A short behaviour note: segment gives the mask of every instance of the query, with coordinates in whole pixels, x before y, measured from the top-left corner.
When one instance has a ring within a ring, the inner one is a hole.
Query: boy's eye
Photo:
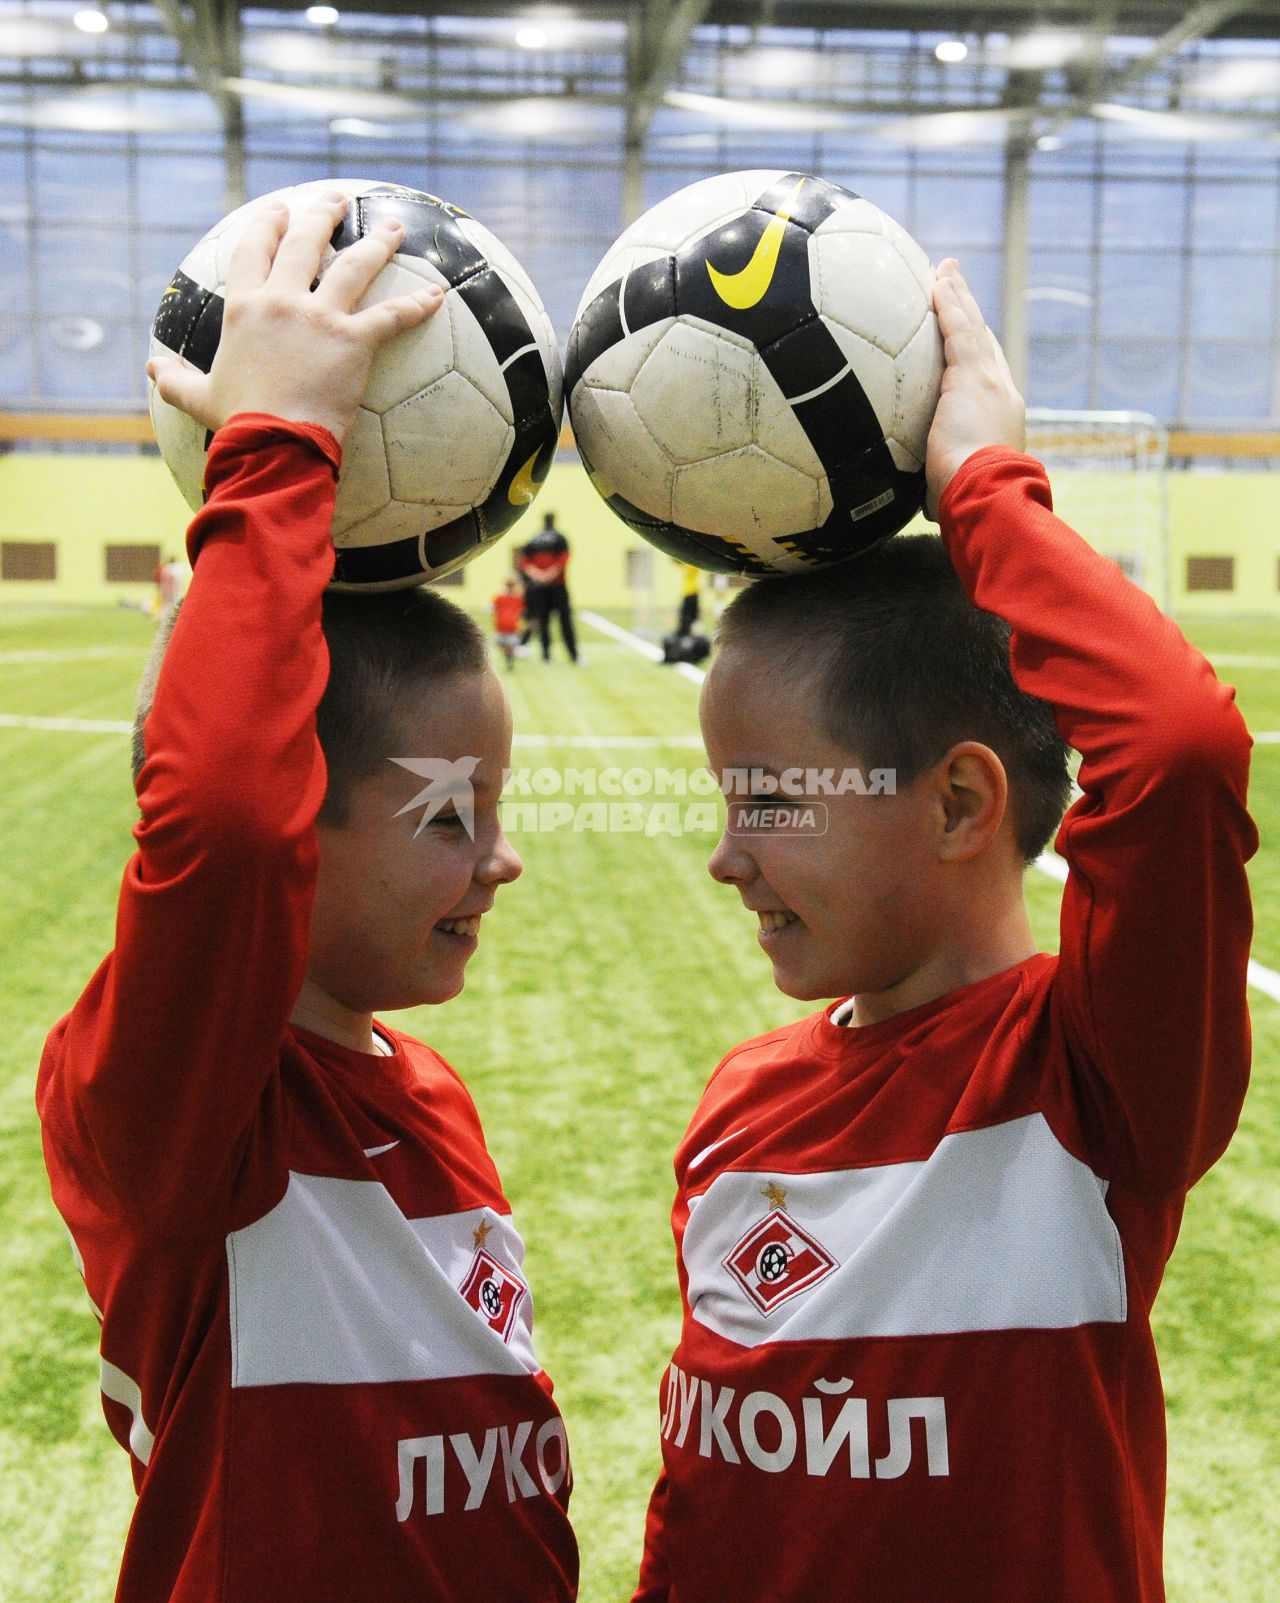
[[[460,815],[455,811],[440,811],[429,821],[433,825],[438,825],[451,829],[463,827],[463,821]]]

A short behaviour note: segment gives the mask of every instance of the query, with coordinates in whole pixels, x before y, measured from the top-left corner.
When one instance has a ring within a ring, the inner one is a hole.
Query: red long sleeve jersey
[[[287,1024],[304,973],[324,775],[314,715],[328,673],[319,602],[330,573],[336,444],[322,431],[244,416],[219,431],[208,456],[209,501],[191,526],[195,577],[173,635],[147,726],[136,848],[120,892],[115,948],[47,1043],[37,1088],[49,1175],[101,1324],[104,1413],[131,1460],[138,1496],[116,1594],[121,1603],[559,1603],[575,1594],[577,1553],[566,1515],[570,1476],[565,1430],[534,1354],[522,1249],[468,1093],[431,1049],[379,1025],[392,1055],[365,1055]]]
[[[941,528],[956,569],[976,604],[1011,621],[1013,671],[1021,688],[1052,703],[1063,736],[1082,753],[1081,790],[1057,837],[1068,865],[1058,958],[1042,955],[884,1022],[842,1028],[839,1006],[741,1046],[718,1067],[677,1155],[674,1227],[684,1312],[682,1337],[659,1393],[664,1470],[651,1504],[638,1599],[685,1603],[1158,1603],[1165,1466],[1164,1407],[1148,1318],[1191,1185],[1222,1152],[1238,1119],[1250,1055],[1244,980],[1252,920],[1243,865],[1257,843],[1244,807],[1249,741],[1229,691],[1150,602],[1054,517],[1040,465],[1008,451],[985,451],[965,465],[944,497]]]

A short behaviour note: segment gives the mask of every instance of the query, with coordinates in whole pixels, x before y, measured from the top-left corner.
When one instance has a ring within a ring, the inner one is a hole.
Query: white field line
[[[134,656],[143,654],[148,647],[141,645],[134,646],[70,648],[66,649],[38,648],[0,651],[0,666],[35,663],[57,663],[100,659],[121,656]]]
[[[1065,861],[1051,850],[1047,850],[1036,860],[1035,867],[1052,879],[1064,884],[1068,876],[1068,867]]]
[[[1213,666],[1280,669],[1280,657],[1264,655],[1217,653],[1206,651],[1205,654]]]
[[[1280,973],[1271,970],[1251,958],[1248,963],[1247,975],[1248,983],[1265,994],[1274,1001],[1280,1002]]]
[[[0,728],[103,734],[130,734],[133,728],[131,721],[64,717],[26,716],[22,715],[0,714]]]
[[[589,748],[593,747],[626,749],[657,748],[692,749],[702,752],[701,736],[695,734],[668,736],[653,735],[577,734],[532,733],[514,735],[513,746],[546,746],[576,748]]]
[[[599,632],[627,646],[656,663],[663,663],[663,653],[659,647],[594,612],[584,610],[579,613],[580,617]],[[700,686],[705,678],[705,672],[690,663],[679,663],[674,665],[676,673]]]
[[[515,736],[512,744],[543,747],[641,749],[645,748],[702,750],[701,738],[695,734],[667,736],[654,735],[529,733]],[[26,715],[0,714],[0,728],[60,732],[130,734],[133,726],[130,721]]]
[[[1255,744],[1280,744],[1280,731],[1270,731],[1266,732],[1251,732],[1253,740]]]
[[[661,660],[661,652],[649,642],[594,614],[584,612],[580,615],[594,626],[653,660]],[[1280,1002],[1280,974],[1251,959],[1247,974],[1248,983],[1274,1000]],[[1060,883],[1065,883],[1068,873],[1068,864],[1053,851],[1047,851],[1038,858],[1035,867]],[[705,680],[705,672],[691,665],[683,664],[696,684]],[[1255,741],[1280,743],[1280,731],[1269,734],[1253,735]],[[1275,659],[1276,665],[1280,667],[1280,659]]]

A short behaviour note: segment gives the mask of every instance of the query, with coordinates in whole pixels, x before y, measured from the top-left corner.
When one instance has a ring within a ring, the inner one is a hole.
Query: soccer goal
[[[1101,552],[1109,556],[1167,612],[1170,602],[1168,484],[1168,433],[1153,415],[1135,412],[1028,410],[1028,451],[1046,464],[1053,486],[1055,511]]]

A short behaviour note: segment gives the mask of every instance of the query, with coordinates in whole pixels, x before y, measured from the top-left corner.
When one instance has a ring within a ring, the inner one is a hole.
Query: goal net
[[[1028,409],[1028,452],[1043,461],[1050,475],[1056,513],[1099,550],[1111,558],[1166,611],[1170,607],[1169,526],[1167,485],[1168,433],[1152,415],[1135,412],[1080,412]]]

